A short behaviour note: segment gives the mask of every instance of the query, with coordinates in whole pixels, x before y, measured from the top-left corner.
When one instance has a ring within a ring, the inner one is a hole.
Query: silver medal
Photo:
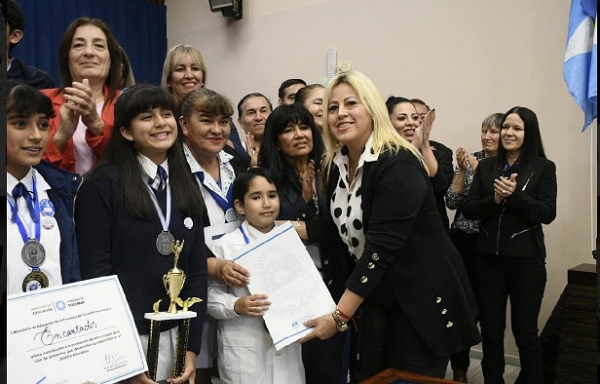
[[[167,231],[162,231],[158,236],[156,242],[156,246],[159,253],[166,256],[172,254],[172,244],[175,240],[172,234]]]
[[[230,208],[226,211],[225,215],[226,221],[229,223],[238,220],[238,216],[236,211],[234,208]]]
[[[45,258],[45,250],[42,244],[33,239],[29,239],[24,245],[22,249],[21,254],[23,261],[29,266],[33,268],[38,267],[44,262]]]

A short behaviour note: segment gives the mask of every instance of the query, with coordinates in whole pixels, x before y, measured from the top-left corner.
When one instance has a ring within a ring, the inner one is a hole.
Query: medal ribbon
[[[151,187],[146,184],[148,190],[151,198],[153,202],[161,223],[164,232],[169,232],[169,228],[171,217],[171,197],[170,184],[167,179],[166,186],[166,218],[153,191]],[[144,177],[141,178],[145,179]]]
[[[34,231],[32,227],[33,223],[35,226],[35,239],[40,242],[41,229],[39,200],[38,198],[35,177],[32,180],[33,198],[31,198],[33,207],[32,208],[28,201],[27,203],[31,218],[31,222],[28,229],[25,228],[24,221],[21,217],[20,213],[18,213],[18,206],[16,200],[13,196],[8,196],[7,200],[9,203],[13,212],[17,212],[17,215],[13,215],[12,221],[16,223],[24,243],[25,244],[30,239],[34,239],[33,235]],[[27,190],[25,193],[29,193]],[[26,201],[29,200],[25,198]]]
[[[232,186],[229,187],[226,193],[226,200],[220,195],[216,192],[212,190],[209,186],[204,185],[204,181],[205,177],[204,172],[197,172],[195,175],[201,183],[209,192],[223,211],[225,214],[228,210],[233,208],[232,195]]]

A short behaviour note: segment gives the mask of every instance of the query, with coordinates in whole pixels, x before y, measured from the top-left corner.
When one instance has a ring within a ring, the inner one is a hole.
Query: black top
[[[362,180],[362,216],[366,243],[363,252],[346,284],[349,289],[366,299],[388,301],[391,297],[403,308],[414,327],[431,350],[440,355],[446,355],[460,351],[479,342],[480,336],[474,320],[476,306],[464,266],[459,253],[454,247],[439,218],[432,185],[425,170],[416,157],[406,150],[401,150],[396,154],[382,153],[376,162],[368,162],[364,164]],[[334,165],[328,181],[328,200],[332,196],[339,179],[339,170]]]
[[[75,206],[75,217],[77,238],[80,255],[82,278],[86,279],[117,274],[128,300],[139,334],[149,334],[150,321],[144,318],[144,313],[152,312],[154,302],[161,298],[160,311],[166,311],[170,302],[163,284],[163,277],[174,265],[174,255],[164,256],[159,253],[156,247],[156,239],[163,229],[157,214],[151,219],[141,219],[129,215],[122,203],[122,191],[118,181],[119,177],[117,167],[110,166],[107,177],[100,177],[84,181],[78,193]],[[190,297],[198,297],[204,301],[195,305],[190,309],[198,313],[197,318],[193,319],[190,331],[188,350],[199,353],[203,325],[206,313],[207,291],[207,270],[204,240],[204,225],[201,217],[191,217],[194,226],[189,229],[184,226],[184,218],[172,200],[172,208],[170,230],[176,240],[185,240],[177,266],[185,272],[186,278],[184,288],[179,296],[184,300]],[[156,193],[159,204],[164,207],[166,200],[166,191]],[[163,322],[161,329],[166,330],[176,326],[177,322]]]
[[[438,165],[438,170],[436,174],[433,178],[430,178],[433,188],[433,192],[435,197],[436,206],[444,227],[447,232],[449,231],[449,219],[447,214],[445,202],[444,198],[452,182],[454,175],[454,171],[452,162],[453,154],[451,149],[436,141],[430,141],[430,146],[434,147],[433,153]]]
[[[55,87],[53,78],[46,72],[36,67],[26,65],[25,63],[13,57],[10,68],[7,72],[7,79],[10,80],[19,82],[33,87],[37,89],[47,89]]]
[[[494,202],[494,179],[501,175],[501,170],[497,168],[495,158],[484,159],[478,165],[471,188],[462,206],[464,216],[470,219],[481,219],[478,240],[477,251],[482,253],[524,257],[539,257],[544,258],[546,254],[542,224],[550,224],[556,218],[556,205],[557,191],[556,168],[554,163],[546,159],[539,157],[535,160],[535,165],[531,174],[517,176],[518,181],[522,178],[527,181],[523,187],[517,189],[499,205]],[[519,164],[511,166],[510,173],[519,173]]]

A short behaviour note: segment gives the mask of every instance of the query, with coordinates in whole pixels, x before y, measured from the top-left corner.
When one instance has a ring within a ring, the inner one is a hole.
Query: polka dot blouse
[[[356,261],[359,259],[363,252],[365,241],[362,219],[363,213],[361,208],[362,198],[361,190],[362,184],[363,167],[366,162],[375,162],[378,158],[372,147],[373,139],[373,135],[371,135],[367,142],[358,162],[357,168],[352,183],[349,182],[349,160],[347,148],[343,147],[337,152],[333,160],[334,164],[338,167],[340,175],[335,191],[332,195],[330,207],[331,214],[342,239],[346,244],[350,253]]]

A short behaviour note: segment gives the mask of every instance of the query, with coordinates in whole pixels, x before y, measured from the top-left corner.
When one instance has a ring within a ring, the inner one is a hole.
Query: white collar
[[[12,191],[16,185],[20,182],[24,184],[27,189],[31,191],[33,188],[33,180],[35,177],[36,183],[36,189],[40,190],[50,190],[51,186],[47,182],[32,166],[28,172],[21,180],[17,180],[13,175],[7,172],[7,194],[12,194]]]
[[[244,219],[244,220],[241,225],[249,240],[253,241],[265,235],[265,233],[260,232],[260,231],[248,224],[247,220]],[[273,229],[278,226],[275,222],[275,227],[274,225]]]
[[[357,170],[362,167],[364,163],[369,162],[374,162],[378,160],[379,154],[375,153],[373,147],[374,135],[375,134],[371,133],[367,141],[359,159],[357,167]],[[345,165],[348,163],[349,159],[348,155],[341,152],[347,153],[347,149],[343,147],[336,152],[333,162],[340,170],[345,170],[344,164]]]
[[[183,146],[185,156],[192,173],[205,172],[205,170],[198,162],[185,142]],[[223,149],[217,154],[220,166],[221,167],[226,164],[229,163],[233,156],[227,153]]]
[[[147,157],[140,153],[138,153],[138,161],[142,168],[142,169],[147,176],[152,179],[156,178],[157,170],[158,166],[152,161]],[[168,156],[163,163],[159,165],[162,166],[166,172],[168,177],[169,173],[168,160]]]

